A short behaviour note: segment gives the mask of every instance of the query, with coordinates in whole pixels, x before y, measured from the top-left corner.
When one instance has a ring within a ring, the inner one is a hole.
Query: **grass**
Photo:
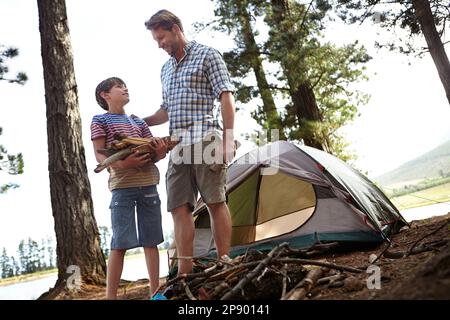
[[[408,194],[395,197],[391,198],[390,199],[399,210],[402,210],[417,207],[444,202],[450,201],[450,182],[443,184],[433,187]]]

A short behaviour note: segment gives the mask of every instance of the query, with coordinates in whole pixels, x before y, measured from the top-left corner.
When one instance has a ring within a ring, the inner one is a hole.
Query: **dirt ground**
[[[440,247],[436,250],[419,253],[396,259],[388,259],[383,256],[375,262],[381,277],[380,288],[367,289],[368,278],[374,274],[373,268],[370,272],[363,272],[355,275],[346,273],[347,277],[342,281],[340,287],[332,287],[325,285],[317,286],[311,292],[307,299],[347,300],[364,299],[450,299],[450,241],[445,245]],[[423,239],[418,245],[445,239],[450,240],[450,214],[411,222],[411,228],[404,228],[392,237],[393,244],[388,251],[394,252],[407,251],[416,241],[445,224],[439,231]],[[386,247],[386,243],[369,250],[326,255],[317,258],[331,263],[365,269],[370,265],[369,256],[374,255],[378,256]],[[149,286],[147,278],[133,282],[122,282],[119,291],[119,300],[147,300],[149,296]],[[105,298],[105,286],[84,286],[78,291],[58,298],[63,299],[101,300]],[[162,285],[167,279],[161,278]]]

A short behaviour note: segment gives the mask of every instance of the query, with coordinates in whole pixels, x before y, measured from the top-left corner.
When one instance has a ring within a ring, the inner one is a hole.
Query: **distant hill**
[[[437,178],[450,174],[450,140],[432,150],[412,160],[405,163],[396,169],[373,179],[372,180],[383,186],[395,186],[418,183],[418,182],[427,178]]]

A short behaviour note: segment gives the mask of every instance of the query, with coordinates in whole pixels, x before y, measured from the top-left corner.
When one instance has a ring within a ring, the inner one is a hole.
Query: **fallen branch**
[[[186,295],[187,295],[190,300],[197,300],[193,295],[189,288],[189,287],[184,280],[181,280],[181,283],[185,290]]]
[[[399,251],[395,252],[389,251],[389,250],[384,253],[384,257],[391,259],[398,259],[406,257],[410,255],[413,255],[425,252],[430,251],[436,250],[436,247],[439,247],[444,245],[448,243],[448,240],[442,240],[432,244],[431,246],[425,246],[425,245],[414,248],[410,251]]]
[[[265,258],[258,264],[256,268],[244,276],[242,280],[240,280],[236,286],[232,288],[229,292],[222,297],[221,300],[227,300],[232,299],[239,291],[243,290],[244,286],[254,278],[267,267],[267,266],[275,257],[276,259],[289,244],[285,242],[274,248],[270,251],[266,258]]]
[[[288,278],[287,271],[287,264],[284,264],[283,269],[284,272],[283,273],[282,288],[282,292],[281,297],[285,296],[287,288],[287,281],[291,279]]]
[[[449,223],[449,219],[446,219],[444,223],[440,226],[431,232],[420,238],[414,243],[406,253],[406,257],[410,255],[419,242],[420,242],[427,237],[432,235],[436,233],[444,227],[448,225]]]
[[[384,255],[387,251],[392,245],[392,242],[388,242],[386,247],[380,252],[376,258],[371,261],[370,260],[370,264],[374,264],[379,260],[381,256],[385,256]]]
[[[307,265],[314,265],[323,267],[327,267],[331,269],[333,269],[355,273],[360,273],[366,271],[362,269],[338,265],[331,263],[312,260],[295,258],[280,258],[282,259],[277,259],[278,262],[283,263],[289,263]]]

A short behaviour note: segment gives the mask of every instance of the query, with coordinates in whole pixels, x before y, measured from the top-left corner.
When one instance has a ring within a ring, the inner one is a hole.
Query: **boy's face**
[[[113,103],[114,104],[119,104],[124,105],[128,103],[129,101],[129,95],[128,90],[125,84],[115,84],[110,90],[109,92],[104,92],[104,98],[109,104]]]
[[[167,52],[170,56],[174,56],[176,53],[179,47],[179,40],[177,34],[173,31],[174,27],[172,27],[172,30],[166,30],[160,27],[161,28],[153,29],[151,31],[154,40],[158,43],[158,47],[161,48]]]

